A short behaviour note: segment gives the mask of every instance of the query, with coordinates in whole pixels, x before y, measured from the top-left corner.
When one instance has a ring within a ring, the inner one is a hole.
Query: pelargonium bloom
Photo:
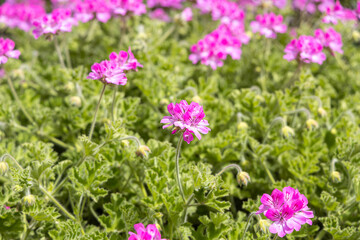
[[[0,38],[0,64],[4,64],[7,62],[8,58],[14,58],[18,59],[20,55],[21,54],[19,50],[14,50],[15,46],[15,42],[10,39],[8,39]]]
[[[286,46],[285,51],[284,49],[285,54],[283,58],[289,61],[295,60],[299,60],[306,63],[312,63],[310,62],[321,64],[325,61],[326,57],[325,53],[323,51],[322,53],[323,47],[319,40],[311,36],[307,36],[303,35],[298,38],[299,39],[294,39]]]
[[[153,11],[149,13],[149,17],[152,19],[156,19],[166,22],[170,22],[171,20],[171,19],[168,14],[163,10],[165,9],[159,8],[158,8]]]
[[[189,59],[195,64],[200,61],[201,64],[208,65],[214,70],[218,67],[223,66],[223,62],[229,54],[234,60],[240,59],[241,55],[241,50],[242,42],[238,37],[234,36],[230,28],[223,24],[211,33],[207,35],[196,44],[191,47],[191,52]]]
[[[207,134],[211,129],[207,127],[209,124],[207,120],[204,120],[205,116],[202,106],[195,102],[193,102],[189,105],[184,99],[178,103],[170,103],[167,108],[171,116],[164,116],[160,123],[164,123],[163,129],[172,126],[176,126],[172,132],[174,134],[179,131],[183,131],[183,138],[189,145],[193,138],[193,133],[201,141],[201,134]]]
[[[193,13],[191,8],[189,7],[185,8],[181,13],[181,18],[182,20],[187,22],[192,20],[193,16]]]
[[[143,0],[110,0],[111,8],[112,8],[114,13],[117,14],[119,14],[123,16],[127,14],[128,12],[132,12],[136,15],[140,15],[146,13],[146,6],[143,2]]]
[[[337,1],[336,2],[334,6],[328,6],[326,9],[326,13],[327,15],[321,20],[325,23],[331,23],[336,25],[340,19],[340,21],[356,20],[356,16],[354,12],[352,10],[344,8],[340,3],[341,2]]]
[[[284,18],[280,15],[277,16],[277,15],[273,13],[264,13],[266,14],[256,16],[256,21],[252,21],[250,25],[254,33],[258,32],[262,35],[263,35],[267,38],[276,38],[276,33],[285,33],[287,29],[286,25],[282,23]]]
[[[184,0],[148,0],[147,2],[147,6],[150,8],[156,7],[160,7],[173,8],[178,9],[182,8],[182,2],[186,1]]]
[[[315,38],[319,39],[319,40],[323,46],[324,47],[326,47],[330,49],[332,54],[333,54],[333,52],[343,53],[342,46],[343,45],[342,40],[341,34],[337,32],[332,28],[330,26],[325,32],[320,29],[316,29],[314,34],[315,36]]]
[[[88,75],[87,79],[99,80],[103,83],[106,84],[125,85],[127,82],[127,78],[125,72],[132,70],[137,71],[137,67],[143,67],[137,60],[132,53],[130,47],[128,52],[124,51],[120,51],[119,54],[114,52],[110,54],[109,59],[111,60],[106,60],[99,63],[94,63],[91,68],[92,72]]]
[[[271,195],[265,194],[261,197],[261,202],[262,204],[256,214],[264,213],[267,218],[273,222],[269,229],[271,233],[276,234],[280,237],[284,237],[285,235],[293,232],[293,230],[299,231],[302,225],[306,223],[312,226],[312,221],[309,219],[314,217],[313,213],[307,206],[308,202],[307,198],[296,189],[294,189],[291,187],[284,187],[282,191],[274,189]]]
[[[52,13],[41,17],[33,22],[35,29],[33,30],[33,34],[36,40],[38,38],[42,35],[45,34],[50,34],[54,35],[58,33],[59,31],[62,32],[71,32],[72,28],[72,26],[77,25],[77,20],[74,19],[71,15],[71,10],[69,9],[55,9]]]
[[[129,232],[130,236],[128,239],[129,240],[167,240],[161,238],[161,235],[155,224],[149,224],[145,229],[145,226],[141,223],[139,223],[134,225],[134,230],[135,228],[136,232],[137,233]]]

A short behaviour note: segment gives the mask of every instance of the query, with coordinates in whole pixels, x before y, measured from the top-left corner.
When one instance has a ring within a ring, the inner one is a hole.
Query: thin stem
[[[225,172],[227,170],[231,168],[235,168],[238,172],[238,173],[242,172],[242,170],[240,166],[236,164],[231,164],[227,166],[226,166],[219,172],[214,176],[218,176]]]
[[[54,43],[55,47],[60,63],[62,67],[62,68],[66,68],[65,64],[64,63],[64,59],[63,59],[61,51],[59,45],[59,44],[56,36],[54,39]]]
[[[274,183],[275,185],[275,181],[270,171],[266,165],[265,161],[261,161],[264,167],[266,172],[267,172],[267,174],[270,179],[273,185]]]
[[[43,186],[39,185],[39,189],[56,205],[65,215],[75,222],[76,222],[76,218],[63,207],[52,195],[52,194],[47,191]]]
[[[24,170],[22,167],[15,158],[10,155],[10,154],[7,153],[5,154],[1,157],[1,160],[5,160],[5,158],[9,158],[15,162],[15,163],[19,169]]]
[[[180,136],[177,146],[176,153],[176,177],[179,188],[183,201],[186,202],[186,200],[184,192],[182,186],[180,177],[179,162],[181,146],[183,141],[182,136]]]
[[[118,88],[118,86],[115,86],[113,90],[113,96],[112,100],[111,113],[112,120],[114,123],[115,118],[114,117],[114,112],[116,100],[116,95]]]
[[[25,116],[31,123],[35,125],[35,123],[33,119],[28,113],[24,107],[17,94],[14,87],[12,82],[10,78],[11,77],[7,77],[7,81],[11,91],[17,103]]]
[[[96,108],[93,121],[90,129],[89,136],[90,141],[92,138],[93,133],[95,124],[96,123],[96,119],[100,104],[102,98],[104,94],[106,88],[106,84],[104,84],[103,88],[102,88],[98,102]]]
[[[243,240],[247,231],[248,230],[251,218],[255,213],[256,212],[252,212],[252,214],[251,212],[248,218],[246,226],[243,234],[242,239]]]
[[[263,142],[264,145],[266,142],[271,129],[272,129],[277,122],[281,122],[283,128],[285,124],[285,123],[284,119],[281,117],[277,117],[271,122],[270,126],[266,132],[265,135]]]
[[[276,236],[272,239],[275,240],[278,238],[278,235],[274,235]]]

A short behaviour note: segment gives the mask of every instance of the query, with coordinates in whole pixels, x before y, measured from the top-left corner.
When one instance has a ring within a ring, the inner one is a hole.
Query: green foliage
[[[0,155],[9,154],[21,165],[21,169],[11,157],[3,157],[9,167],[0,178],[0,239],[109,240],[127,239],[135,223],[157,224],[164,238],[174,240],[237,239],[262,240],[273,238],[273,234],[262,231],[257,217],[252,217],[246,233],[245,229],[249,215],[259,209],[261,195],[288,186],[296,188],[309,199],[309,206],[315,215],[312,226],[305,224],[300,231],[287,235],[286,239],[349,240],[360,240],[360,106],[360,68],[359,39],[354,38],[358,32],[354,26],[340,23],[333,28],[342,34],[344,55],[331,55],[326,49],[327,59],[322,65],[304,63],[299,69],[296,61],[288,62],[283,59],[283,49],[291,39],[288,34],[278,34],[277,39],[267,39],[254,33],[249,44],[242,46],[242,57],[240,61],[227,59],[222,67],[215,70],[200,64],[194,65],[188,60],[191,46],[215,28],[209,16],[200,14],[194,9],[194,21],[165,23],[143,16],[130,16],[123,19],[113,18],[106,23],[94,22],[80,24],[71,32],[57,35],[63,55],[68,49],[72,67],[61,68],[53,43],[42,38],[36,40],[29,34],[16,29],[3,29],[1,33],[15,41],[16,47],[22,53],[19,60],[11,59],[3,65],[14,86],[21,103],[33,120],[26,118],[4,78],[0,79]],[[180,159],[180,176],[186,199],[182,200],[176,180],[175,163],[176,142],[181,136],[162,129],[161,118],[168,115],[167,104],[184,100],[201,102],[212,131],[189,144],[182,144]],[[128,83],[124,86],[108,86],[101,101],[92,138],[88,137],[102,85],[99,81],[86,80],[91,64],[105,60],[112,51],[126,50],[130,45],[138,61],[145,66],[137,72],[127,73]],[[328,28],[320,20],[318,14],[301,16],[301,25],[297,26],[296,14],[287,7],[283,10],[271,9],[280,14],[299,34],[312,35],[315,28]],[[220,175],[217,173],[230,164],[236,164],[251,177],[251,181],[246,186],[238,184],[236,170],[230,169]],[[136,155],[139,145],[147,145],[151,151],[145,157]],[[246,11],[246,29],[255,16],[252,11]],[[306,123],[309,118],[318,122],[318,127],[309,130]],[[33,205],[25,204],[23,199],[30,194],[36,199]],[[283,130],[285,125],[295,132],[287,137]],[[178,10],[169,10],[171,15],[178,14]],[[321,114],[320,107],[327,113]]]

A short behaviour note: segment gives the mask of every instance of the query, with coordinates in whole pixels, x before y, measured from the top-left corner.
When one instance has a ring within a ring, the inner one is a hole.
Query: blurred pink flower
[[[129,46],[128,52],[124,51],[120,51],[118,55],[116,52],[112,52],[109,56],[109,59],[117,63],[117,67],[118,67],[124,71],[132,70],[137,71],[137,67],[142,67],[144,66],[140,64],[134,56],[132,52],[131,53],[131,49]]]
[[[130,236],[128,239],[129,240],[167,240],[161,238],[161,235],[155,224],[149,224],[145,229],[145,226],[141,223],[139,223],[134,225],[134,230],[135,228],[136,232],[137,233],[129,232]]]
[[[18,59],[20,55],[21,54],[19,50],[14,50],[15,46],[15,42],[10,39],[6,38],[7,39],[1,38],[0,39],[0,65],[3,64],[5,64],[8,60],[8,58],[14,58]]]
[[[10,210],[11,208],[11,207],[4,205],[4,206],[6,210]]]
[[[189,7],[185,8],[181,13],[181,19],[184,21],[191,21],[193,17],[193,13],[191,8]]]
[[[331,23],[336,25],[340,19],[341,22],[342,21],[356,20],[356,16],[354,12],[352,10],[344,8],[340,3],[339,1],[336,1],[336,3],[334,6],[330,6],[326,8],[326,16],[321,20],[325,23]]]
[[[343,54],[342,45],[343,45],[342,40],[341,34],[337,32],[332,28],[330,27],[324,32],[320,29],[316,29],[314,34],[315,36],[315,38],[319,39],[320,43],[324,46],[322,47],[326,47],[330,49],[332,53],[335,52],[337,52]]]
[[[32,27],[32,22],[37,18],[46,14],[43,4],[40,4],[39,1],[30,1],[26,3],[20,3],[12,2],[14,3],[6,2],[0,6],[0,22],[11,28],[18,28],[24,31],[29,31]]]
[[[280,15],[277,16],[277,15],[273,13],[264,13],[266,14],[256,16],[256,21],[252,21],[250,24],[251,28],[254,33],[259,32],[261,36],[262,35],[263,35],[267,38],[276,38],[276,33],[284,33],[288,30],[286,25],[282,23],[284,18]]]
[[[71,10],[69,9],[55,9],[51,14],[45,15],[34,21],[33,24],[35,28],[33,31],[33,34],[35,38],[36,39],[45,34],[45,35],[50,34],[54,35],[58,33],[59,32],[71,32],[73,26],[78,24],[77,20],[74,19],[71,15]]]
[[[261,198],[261,202],[262,204],[256,214],[264,213],[267,218],[273,222],[269,228],[270,232],[274,234],[278,234],[279,237],[283,237],[287,234],[293,233],[294,228],[297,232],[301,229],[301,225],[306,223],[312,226],[312,221],[309,219],[314,217],[313,213],[307,206],[308,202],[307,198],[302,194],[300,194],[298,190],[291,187],[284,187],[282,192],[277,189],[273,190],[272,195],[264,194]]]
[[[233,34],[229,27],[223,24],[211,33],[207,35],[196,44],[191,47],[191,53],[189,59],[195,64],[200,61],[201,64],[208,65],[214,70],[218,67],[223,66],[223,62],[229,54],[232,59],[236,60],[240,59],[241,55],[241,48],[242,44],[241,39],[233,35]]]
[[[174,8],[178,9],[182,8],[182,3],[186,1],[184,0],[148,0],[147,2],[147,6],[150,8],[159,7]]]
[[[165,116],[161,121],[161,123],[167,124],[163,126],[164,129],[171,126],[175,126],[175,129],[171,132],[174,134],[179,131],[183,131],[183,138],[189,145],[193,138],[193,133],[201,141],[201,134],[207,134],[211,129],[207,127],[209,124],[207,120],[204,120],[205,116],[202,106],[195,102],[193,102],[189,105],[184,99],[178,103],[170,103],[167,108],[171,116]]]
[[[167,13],[161,8],[158,8],[153,11],[149,13],[149,17],[153,19],[157,19],[165,22],[170,22],[171,20],[171,19]]]
[[[294,39],[286,46],[285,51],[284,49],[285,54],[283,58],[289,61],[295,60],[299,60],[306,63],[312,63],[310,62],[321,64],[325,61],[326,57],[325,53],[322,52],[323,48],[323,47],[319,40],[311,36],[307,36],[303,35],[298,38],[299,39]]]

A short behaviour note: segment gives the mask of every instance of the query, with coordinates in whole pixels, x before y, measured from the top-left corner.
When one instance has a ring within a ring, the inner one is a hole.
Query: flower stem
[[[264,167],[266,172],[272,183],[273,185],[275,182],[275,181],[270,171],[267,166],[266,167],[265,161],[261,161]]]
[[[59,44],[56,36],[54,39],[54,43],[55,47],[60,63],[62,67],[62,68],[66,68],[65,64],[64,63],[64,59],[63,59],[61,51],[59,45]]]
[[[101,100],[104,94],[106,88],[106,84],[104,84],[103,88],[102,88],[98,102],[96,108],[93,121],[90,129],[89,136],[90,141],[92,138],[93,133],[96,120],[97,115]]]
[[[218,176],[225,172],[227,169],[234,168],[239,172],[237,173],[241,173],[242,171],[241,167],[239,165],[235,164],[230,164],[226,166],[225,166],[222,170],[215,175],[216,176]]]
[[[278,235],[274,235],[276,236],[272,239],[275,240],[278,238]]]
[[[243,240],[247,231],[249,227],[250,221],[252,217],[255,213],[256,212],[254,212],[250,213],[250,214],[247,221],[244,232],[242,238],[242,240]]]
[[[76,218],[63,207],[51,194],[51,193],[48,192],[43,186],[39,185],[39,189],[56,205],[65,215],[75,222],[76,222]]]
[[[22,166],[20,165],[16,159],[9,154],[5,153],[7,154],[4,154],[1,158],[1,160],[5,160],[5,158],[9,158],[14,161],[17,166],[20,170],[23,170]]]
[[[183,141],[182,136],[180,136],[177,146],[176,153],[176,177],[179,188],[183,201],[186,202],[186,200],[182,186],[180,176],[179,166],[179,162],[181,146]]]
[[[11,77],[7,77],[7,81],[11,91],[17,103],[25,116],[31,123],[35,125],[35,123],[33,119],[28,113],[21,102],[16,92],[12,82],[10,78]]]
[[[113,90],[113,96],[111,110],[111,115],[113,123],[115,119],[114,116],[114,111],[116,100],[116,95],[118,88],[118,86],[115,86]]]

